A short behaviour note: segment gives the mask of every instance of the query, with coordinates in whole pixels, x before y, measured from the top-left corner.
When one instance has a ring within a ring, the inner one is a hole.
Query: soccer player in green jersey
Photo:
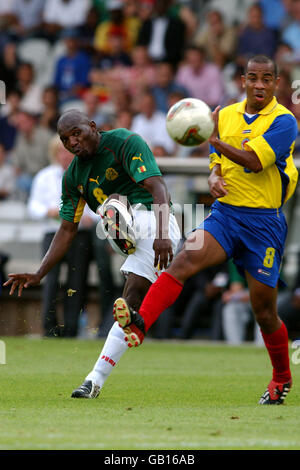
[[[141,137],[125,129],[117,129],[99,133],[94,122],[89,120],[85,114],[75,110],[70,110],[62,115],[58,123],[58,132],[65,148],[75,155],[63,178],[60,214],[62,221],[49,249],[36,273],[9,274],[9,279],[4,285],[11,285],[10,295],[17,289],[20,297],[23,289],[39,284],[43,277],[63,258],[76,234],[85,203],[95,212],[112,195],[126,198],[131,208],[135,222],[141,229],[136,241],[136,250],[128,255],[121,269],[126,276],[123,296],[131,307],[137,310],[151,285],[171,261],[180,239],[180,232],[174,215],[170,213],[170,196],[153,155],[146,143]],[[71,394],[75,398],[96,398],[109,375],[127,348],[124,330],[115,322],[111,329],[95,366],[85,379],[82,385]]]

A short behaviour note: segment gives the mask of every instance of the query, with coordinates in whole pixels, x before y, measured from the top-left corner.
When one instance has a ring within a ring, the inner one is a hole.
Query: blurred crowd
[[[103,130],[124,127],[140,134],[147,142],[156,157],[173,156],[208,157],[207,143],[191,150],[175,145],[166,132],[165,119],[169,107],[180,99],[188,96],[204,100],[212,109],[217,105],[225,106],[245,98],[240,78],[248,58],[256,54],[266,54],[277,60],[281,79],[277,94],[277,100],[291,110],[300,122],[300,107],[297,91],[297,75],[300,70],[300,0],[41,0],[7,0],[0,3],[0,121],[0,200],[18,199],[27,203],[31,199],[35,177],[50,165],[61,165],[52,155],[53,141],[56,137],[56,123],[62,112],[75,108],[83,111]],[[226,285],[230,285],[227,269],[227,281],[222,288],[218,286],[216,297],[220,301]],[[300,150],[300,137],[296,143],[296,152]],[[241,283],[240,290],[244,293],[245,287]],[[211,296],[203,294],[206,300]],[[221,302],[227,302],[226,295]]]
[[[300,106],[292,99],[293,91],[297,99],[297,89],[293,89],[300,63],[300,0],[229,0],[225,2],[218,0],[202,1],[174,0],[8,0],[0,4],[0,78],[6,88],[6,103],[1,105],[0,122],[0,198],[15,197],[27,199],[34,175],[49,163],[48,150],[49,141],[55,132],[57,119],[63,111],[72,108],[82,109],[104,130],[125,126],[142,135],[148,143],[156,156],[207,156],[207,145],[191,150],[176,147],[165,131],[165,115],[170,106],[179,99],[190,96],[205,100],[213,109],[217,104],[225,105],[244,98],[240,77],[247,59],[256,53],[267,54],[279,63],[281,80],[277,95],[279,101],[290,109],[300,118]]]

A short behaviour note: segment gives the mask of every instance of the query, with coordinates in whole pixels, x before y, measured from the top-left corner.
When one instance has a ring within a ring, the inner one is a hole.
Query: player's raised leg
[[[260,327],[265,345],[268,351],[273,368],[273,376],[266,390],[258,402],[261,404],[282,404],[292,385],[292,380],[290,368],[288,345],[288,335],[286,327],[277,314],[277,289],[266,285],[253,278],[248,272],[246,275],[250,291],[250,298],[252,307],[256,320]]]
[[[202,230],[195,230],[188,238],[182,249],[175,258],[168,269],[160,275],[158,279],[150,288],[138,312],[133,310],[127,304],[125,299],[118,299],[114,306],[114,316],[125,332],[129,347],[138,346],[142,343],[145,334],[163,311],[175,302],[182,290],[184,282],[196,273],[211,266],[220,264],[226,260],[227,256],[223,248],[209,232]]]

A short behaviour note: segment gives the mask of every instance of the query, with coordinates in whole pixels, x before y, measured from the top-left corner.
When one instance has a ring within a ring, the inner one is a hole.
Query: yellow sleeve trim
[[[246,147],[248,147],[255,152],[259,159],[262,165],[263,169],[275,163],[276,159],[276,156],[272,148],[264,138],[263,136],[259,136],[245,143],[244,146],[245,150],[250,150]]]
[[[81,196],[80,198],[77,205],[74,217],[74,223],[75,223],[79,222],[83,213],[84,207],[86,203],[86,202]]]
[[[218,154],[214,152],[215,153],[210,154],[209,157],[210,159],[209,168],[211,171],[213,167],[217,164],[221,164],[221,158]]]

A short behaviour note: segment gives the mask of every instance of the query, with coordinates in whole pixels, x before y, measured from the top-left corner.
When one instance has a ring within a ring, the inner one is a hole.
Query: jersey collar
[[[270,114],[274,111],[278,104],[276,97],[274,96],[270,103],[258,113],[256,114],[266,115]],[[247,99],[244,99],[242,102],[238,103],[237,110],[239,112],[243,114],[245,113],[245,111]]]

